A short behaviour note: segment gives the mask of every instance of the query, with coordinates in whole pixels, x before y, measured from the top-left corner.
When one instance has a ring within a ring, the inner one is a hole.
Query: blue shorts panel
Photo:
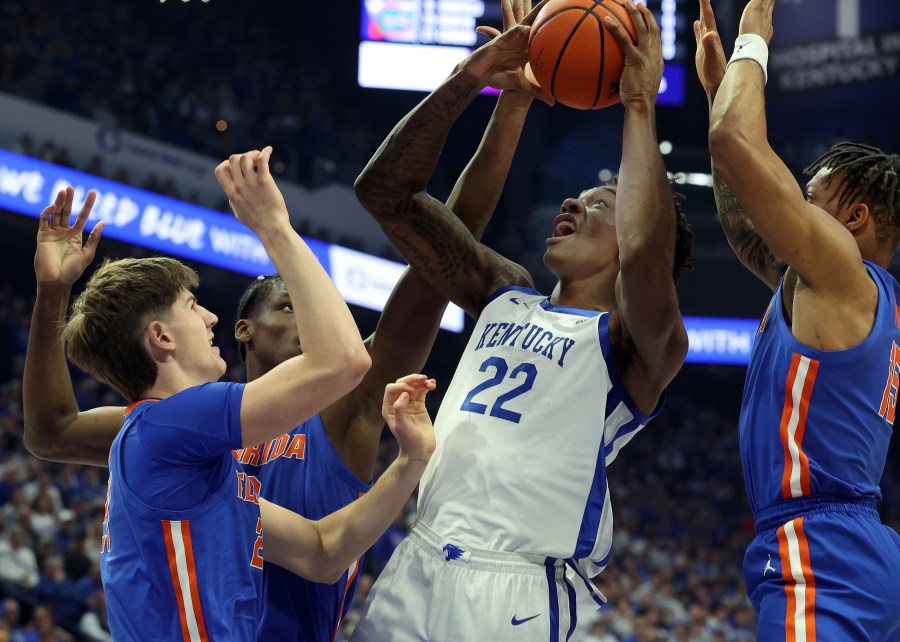
[[[758,639],[770,642],[802,640],[807,641],[900,642],[900,536],[893,530],[869,516],[851,512],[836,511],[809,514],[792,520],[779,527],[759,533],[746,552],[743,568],[748,595],[758,615]]]

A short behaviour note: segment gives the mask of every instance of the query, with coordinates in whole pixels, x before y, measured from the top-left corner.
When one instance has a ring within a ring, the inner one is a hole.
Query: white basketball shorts
[[[364,613],[350,642],[497,642],[508,640],[528,642],[564,642],[574,639],[576,620],[576,595],[574,582],[566,578],[566,564],[561,560],[536,555],[499,552],[471,549],[461,542],[443,538],[423,524],[417,522],[409,536],[399,545],[370,592]]]

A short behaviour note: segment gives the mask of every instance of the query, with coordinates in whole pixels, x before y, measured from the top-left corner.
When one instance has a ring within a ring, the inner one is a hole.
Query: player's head
[[[216,349],[211,347],[211,329],[217,320],[214,315],[197,304],[191,289],[197,287],[199,280],[196,272],[176,260],[163,257],[133,259],[105,260],[89,280],[84,290],[74,301],[72,314],[61,334],[69,359],[94,377],[112,386],[129,402],[136,400],[156,382],[160,364],[177,362],[194,379],[213,382],[224,373],[225,366]]]
[[[568,198],[562,203],[559,215],[554,219],[552,237],[547,240],[548,248],[544,258],[545,263],[553,273],[562,278],[578,278],[602,272],[612,265],[618,272],[618,246],[615,225],[615,212],[617,187],[617,177],[607,184],[586,190],[576,198]],[[673,265],[673,277],[676,282],[685,270],[690,268],[693,260],[692,252],[694,233],[685,216],[682,205],[685,196],[673,192],[674,213],[676,224],[675,255]]]
[[[837,144],[807,168],[805,172],[812,177],[807,186],[807,199],[842,222],[849,221],[862,214],[870,215],[875,224],[875,239],[878,247],[887,247],[893,250],[900,242],[900,156],[888,154],[877,148],[866,145],[845,142]]]
[[[302,353],[292,305],[288,292],[280,276],[276,274],[258,278],[249,285],[242,296],[238,307],[235,334],[241,359],[248,364],[252,359],[265,372],[292,357]]]

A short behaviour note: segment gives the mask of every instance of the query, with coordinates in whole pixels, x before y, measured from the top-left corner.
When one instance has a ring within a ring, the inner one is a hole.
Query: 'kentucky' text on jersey
[[[437,447],[422,479],[418,518],[439,534],[453,535],[469,545],[490,550],[535,553],[556,558],[589,559],[605,567],[611,545],[612,517],[605,468],[622,448],[648,421],[624,389],[613,364],[608,335],[609,314],[558,307],[533,290],[507,286],[496,293],[481,315],[435,420]],[[560,399],[573,400],[561,407]]]

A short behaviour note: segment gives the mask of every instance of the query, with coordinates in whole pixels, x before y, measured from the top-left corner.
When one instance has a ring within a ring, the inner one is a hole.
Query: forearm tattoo
[[[745,266],[774,288],[787,269],[787,265],[773,254],[744,212],[734,193],[713,164],[712,171],[714,195],[720,222],[730,246]]]

